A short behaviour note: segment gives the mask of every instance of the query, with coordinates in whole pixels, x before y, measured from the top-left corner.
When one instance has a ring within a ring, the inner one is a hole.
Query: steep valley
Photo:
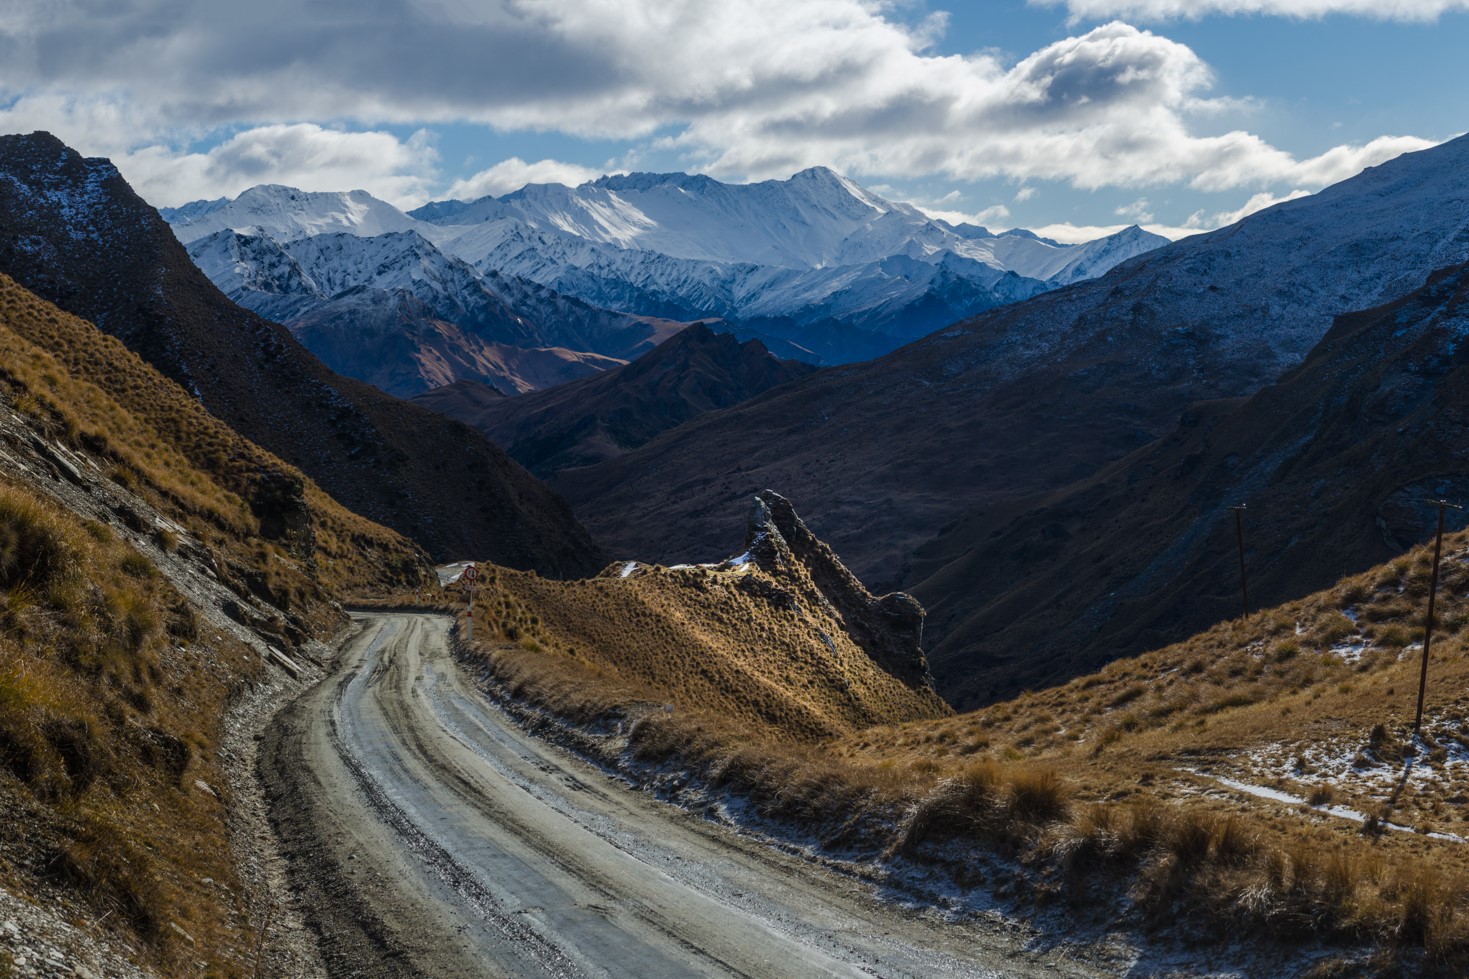
[[[1311,197],[1276,205],[1221,231],[1195,236],[1127,261],[1103,276],[975,317],[868,363],[832,368],[725,410],[700,416],[635,450],[597,464],[562,470],[549,479],[612,551],[667,563],[704,560],[730,534],[737,501],[769,486],[789,497],[859,576],[882,588],[909,588],[936,613],[927,640],[939,653],[945,690],[957,697],[987,696],[999,669],[982,685],[969,683],[992,662],[1019,663],[1031,655],[1024,640],[999,642],[967,614],[992,598],[968,592],[976,576],[937,567],[962,552],[983,567],[989,541],[1073,484],[1079,500],[1095,473],[1171,433],[1194,402],[1249,396],[1304,360],[1340,314],[1399,299],[1421,287],[1433,271],[1469,259],[1469,204],[1458,165],[1469,144],[1464,138],[1384,164]],[[994,606],[1002,619],[1043,621],[1057,602],[1062,618],[1083,616],[1070,589],[1052,575],[1036,576],[1030,602]],[[1097,656],[1141,651],[1124,644],[1048,660],[1037,672],[1003,679],[996,694],[1095,667]],[[1159,552],[1215,512],[1203,506],[1157,536]],[[1261,596],[1276,601],[1322,583],[1305,575]],[[1042,561],[1051,544],[1042,538],[1026,542]],[[990,587],[1015,585],[1015,564]],[[1119,462],[1128,479],[1144,479],[1144,471]],[[1182,631],[1150,636],[1155,642],[1187,635]],[[1384,555],[1362,551],[1351,560],[1375,560]]]
[[[311,195],[275,186],[170,212],[178,238],[111,165],[39,134],[0,137],[0,811],[0,839],[0,975],[128,976],[440,976],[1464,975],[1469,957],[1469,536],[1465,345],[1469,324],[1469,136],[1409,155],[1222,229],[1154,249],[1136,234],[1076,248],[929,220],[822,169],[740,188],[686,175],[634,174],[400,212],[363,193]],[[921,292],[957,261],[887,255],[891,241],[939,243],[967,262],[1008,248],[1046,290],[938,330],[872,361],[819,368],[725,327],[607,312],[562,287],[655,292],[685,273],[809,252],[831,262],[810,275],[885,263]],[[378,387],[332,373],[283,326],[236,305],[189,260],[193,249],[240,274],[232,297],[262,305]],[[565,263],[545,284],[453,258],[448,228],[488,256]],[[748,222],[723,237],[674,220],[694,200]],[[621,277],[637,243],[666,249],[654,275]],[[592,199],[603,223],[553,234],[535,221],[574,222]],[[1449,510],[1441,552],[1431,531]]]

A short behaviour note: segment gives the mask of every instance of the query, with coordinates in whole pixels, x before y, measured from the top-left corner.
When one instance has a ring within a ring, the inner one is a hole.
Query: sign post
[[[473,603],[474,583],[478,577],[478,571],[474,564],[469,564],[462,574],[467,583],[465,587],[466,601],[466,641],[473,643]]]
[[[1416,713],[1413,729],[1415,736],[1420,730],[1424,706],[1430,647],[1434,623],[1434,612],[1446,508],[1462,509],[1461,506],[1442,500],[1430,500],[1429,504],[1437,507],[1437,530],[1432,561],[1432,567],[1425,626]]]
[[[1234,511],[1237,543],[1242,605],[1242,617],[1247,618],[1249,614],[1249,609],[1242,523],[1242,512],[1246,509],[1246,505],[1242,503],[1229,508]]]

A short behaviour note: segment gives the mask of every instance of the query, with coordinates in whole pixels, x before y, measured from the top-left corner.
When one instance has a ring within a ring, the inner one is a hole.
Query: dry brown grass
[[[240,541],[260,536],[260,522],[247,502],[263,473],[299,483],[311,514],[312,538],[309,550],[298,550],[306,576],[330,589],[365,593],[393,589],[425,579],[427,563],[420,550],[400,536],[341,507],[296,470],[231,430],[179,387],[111,337],[46,302],[0,274],[0,387],[16,410],[31,417],[58,440],[108,464],[111,479],[136,492],[212,546],[230,553]],[[268,562],[264,569],[284,574],[279,562]]]
[[[93,919],[137,936],[163,971],[195,973],[202,958],[217,975],[246,975],[251,933],[234,896],[239,891],[223,822],[229,798],[216,758],[220,721],[231,691],[260,670],[256,657],[226,639],[200,644],[186,638],[195,628],[180,595],[104,525],[83,524],[24,487],[0,483],[0,809],[11,828],[0,852],[0,879],[25,894],[36,880],[47,880],[80,896],[93,909]],[[210,785],[216,796],[197,788],[196,779]]]
[[[32,894],[53,885],[80,898],[101,925],[135,935],[162,974],[250,975],[253,940],[224,827],[229,795],[216,755],[222,719],[233,695],[262,669],[256,656],[227,635],[203,634],[192,606],[120,534],[100,523],[79,521],[27,487],[0,479],[0,817],[10,827],[0,848],[0,881],[17,893]],[[107,476],[171,523],[156,527],[146,508],[123,502],[113,509],[126,529],[165,553],[183,552],[236,591],[275,606],[256,626],[290,643],[328,635],[343,619],[331,600],[340,591],[388,589],[422,581],[430,572],[421,552],[402,537],[343,509],[288,465],[239,436],[115,340],[0,277],[0,413],[17,412],[41,439],[95,462]],[[308,526],[263,540],[264,520],[304,512]]]
[[[689,576],[560,584],[499,572],[485,595],[481,626],[503,641],[487,655],[515,690],[585,724],[633,720],[631,748],[646,761],[673,763],[754,800],[762,812],[803,820],[835,843],[858,843],[880,852],[932,853],[934,844],[972,845],[1008,854],[1023,865],[1038,896],[1058,887],[1073,895],[1124,893],[1151,920],[1205,938],[1254,933],[1289,939],[1316,937],[1382,948],[1381,966],[1456,975],[1469,962],[1469,844],[1383,829],[1384,822],[1469,835],[1469,776],[1458,777],[1449,757],[1469,745],[1469,533],[1446,541],[1425,736],[1416,757],[1433,778],[1407,784],[1388,798],[1327,771],[1320,751],[1358,751],[1365,765],[1402,765],[1415,693],[1428,557],[1423,549],[1297,602],[1220,625],[1184,643],[1115,663],[1089,676],[961,716],[885,721],[880,710],[861,716],[811,710],[810,684],[768,621],[733,645],[743,656],[710,655],[704,642],[721,615],[709,598],[716,581]],[[1223,788],[1216,775],[1273,786],[1303,799],[1297,807]],[[1370,816],[1366,827],[1307,806],[1353,808]],[[807,694],[778,709],[758,703],[783,691]],[[743,653],[763,644],[778,655],[779,667]],[[755,614],[755,607],[735,603],[723,612],[731,622]],[[1291,759],[1286,771],[1259,767],[1275,757]],[[680,705],[672,715],[653,709],[667,700]]]
[[[928,687],[911,687],[880,669],[817,598],[804,596],[795,583],[748,566],[730,573],[704,569],[660,570],[629,578],[607,576],[567,583],[502,569],[488,569],[479,584],[475,610],[483,632],[527,649],[579,660],[657,695],[680,711],[697,711],[727,718],[749,728],[769,730],[807,742],[852,732],[873,724],[947,715],[950,711]]]

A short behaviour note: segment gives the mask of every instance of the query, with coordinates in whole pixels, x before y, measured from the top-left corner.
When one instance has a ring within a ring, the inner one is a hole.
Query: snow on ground
[[[1469,842],[1469,838],[1451,832],[1424,832],[1424,827],[1395,823],[1385,818],[1395,810],[1416,822],[1418,807],[1398,808],[1405,796],[1423,798],[1469,796],[1469,720],[1432,715],[1425,717],[1424,734],[1406,743],[1387,741],[1374,744],[1366,732],[1329,738],[1318,743],[1276,742],[1239,754],[1224,772],[1187,768],[1181,770],[1229,789],[1322,815],[1364,823],[1376,817],[1382,829],[1422,833],[1430,838],[1459,843]]]
[[[1213,781],[1227,788],[1253,796],[1303,808],[1315,812],[1364,824],[1368,818],[1364,813],[1346,806],[1326,804],[1313,804],[1306,799],[1281,790],[1240,781],[1192,769],[1183,769],[1191,774]],[[1467,838],[1454,834],[1434,831],[1424,834],[1430,838],[1460,843],[1469,842]],[[1387,821],[1381,821],[1377,824],[1387,830],[1408,833],[1419,832],[1413,827]]]
[[[465,569],[475,563],[471,561],[462,561],[441,565],[436,567],[440,585],[445,586],[453,583],[459,580],[463,574]]]

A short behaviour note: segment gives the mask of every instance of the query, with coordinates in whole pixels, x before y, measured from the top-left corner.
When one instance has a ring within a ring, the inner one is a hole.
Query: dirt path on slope
[[[635,792],[519,729],[463,680],[449,650],[447,616],[364,613],[326,678],[277,717],[260,756],[294,877],[334,975],[390,976],[723,977],[939,977],[1088,975],[1080,962],[1023,952],[1019,937],[883,905],[858,884]]]

